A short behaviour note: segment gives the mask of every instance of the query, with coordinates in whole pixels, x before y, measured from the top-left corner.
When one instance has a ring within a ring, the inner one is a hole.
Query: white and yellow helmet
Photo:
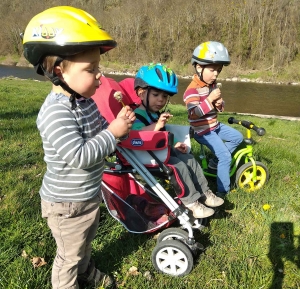
[[[215,64],[221,64],[226,66],[230,64],[230,59],[227,48],[222,44],[223,43],[213,41],[209,41],[207,42],[201,43],[200,45],[195,48],[191,61],[192,65],[198,64],[202,65]]]

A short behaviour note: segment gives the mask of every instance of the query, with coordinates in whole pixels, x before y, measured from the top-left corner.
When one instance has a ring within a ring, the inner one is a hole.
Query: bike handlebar
[[[240,121],[234,118],[235,117],[231,117],[229,118],[228,119],[228,123],[231,124],[238,124],[243,126],[248,129],[253,129],[257,134],[257,135],[261,136],[265,135],[266,132],[264,128],[255,126],[252,122],[243,120],[244,121]]]

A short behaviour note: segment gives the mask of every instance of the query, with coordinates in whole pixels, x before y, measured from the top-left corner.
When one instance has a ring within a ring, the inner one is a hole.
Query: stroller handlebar
[[[243,121],[238,120],[233,117],[229,117],[228,119],[228,123],[231,124],[238,124],[243,126],[248,129],[253,129],[257,134],[257,135],[261,136],[265,135],[266,132],[264,128],[255,126],[253,122],[242,120]]]

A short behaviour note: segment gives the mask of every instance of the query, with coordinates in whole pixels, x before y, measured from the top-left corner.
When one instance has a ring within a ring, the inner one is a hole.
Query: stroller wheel
[[[157,244],[152,253],[152,262],[156,270],[160,271],[160,272],[174,276],[181,276],[189,274],[193,267],[193,256],[188,246],[178,240],[165,240]]]
[[[170,240],[181,240],[183,241],[188,239],[188,233],[185,231],[181,229],[177,228],[168,228],[160,233],[157,239],[157,243],[160,243],[161,241]]]

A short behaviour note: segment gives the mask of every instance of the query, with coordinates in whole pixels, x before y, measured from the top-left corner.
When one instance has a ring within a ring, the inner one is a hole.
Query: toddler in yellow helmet
[[[66,6],[61,6],[48,9],[33,17],[27,26],[23,36],[24,57],[35,67],[38,74],[43,75],[53,83],[52,89],[46,98],[39,112],[37,119],[37,126],[41,135],[47,168],[40,191],[42,211],[42,215],[47,221],[57,245],[57,252],[53,263],[52,276],[52,288],[71,288],[78,289],[80,283],[86,283],[108,287],[114,283],[112,278],[96,269],[94,262],[91,258],[91,243],[96,234],[100,216],[99,205],[101,201],[101,194],[100,189],[105,157],[115,151],[117,142],[126,137],[135,119],[135,113],[127,106],[122,109],[115,120],[109,124],[100,114],[95,103],[91,98],[101,83],[101,73],[99,69],[100,55],[115,47],[116,43],[111,37],[90,14],[77,8]]]

